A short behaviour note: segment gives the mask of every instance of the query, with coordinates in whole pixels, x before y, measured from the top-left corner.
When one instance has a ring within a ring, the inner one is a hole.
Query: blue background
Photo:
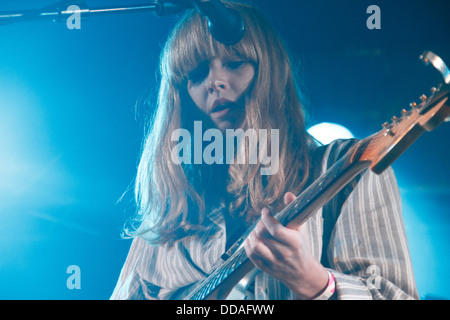
[[[131,13],[117,15],[93,16],[81,22],[81,30],[69,30],[64,23],[45,21],[23,22],[0,26],[0,299],[108,299],[114,287],[131,241],[121,239],[120,232],[125,219],[134,212],[132,192],[125,192],[132,186],[139,154],[145,117],[152,111],[136,103],[157,91],[157,66],[160,49],[178,16],[157,17],[150,13]],[[311,125],[325,121],[343,124],[361,139],[378,130],[382,124],[441,81],[437,71],[420,63],[418,57],[424,50],[431,50],[450,63],[449,1],[323,0],[311,1],[254,1],[274,24],[298,60]],[[450,224],[448,200],[450,196],[449,151],[450,127],[447,123],[422,137],[393,165],[403,197],[404,215],[420,297],[424,299],[450,299],[450,279],[447,275],[450,266],[449,239]],[[0,11],[35,9],[50,5],[55,1],[22,1],[2,0]],[[381,8],[381,30],[368,30],[366,8],[373,3]],[[81,289],[68,290],[66,268],[77,264],[81,271]],[[90,8],[142,3],[138,1],[88,1]]]

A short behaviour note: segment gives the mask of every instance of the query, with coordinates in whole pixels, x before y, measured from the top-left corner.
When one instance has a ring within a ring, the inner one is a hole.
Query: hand
[[[300,299],[311,299],[320,294],[326,287],[328,283],[328,272],[313,256],[310,248],[308,232],[304,225],[297,228],[286,227],[281,224],[271,216],[268,209],[264,208],[261,213],[261,218],[252,232],[245,241],[244,246],[247,255],[257,268],[269,274],[273,277],[278,279],[291,289]],[[286,206],[296,198],[290,191],[284,195],[284,202]]]

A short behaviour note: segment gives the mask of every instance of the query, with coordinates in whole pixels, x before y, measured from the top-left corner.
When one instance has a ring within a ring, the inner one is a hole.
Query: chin
[[[240,129],[244,129],[246,121],[245,122],[245,117],[229,117],[231,118],[221,121],[217,121],[215,124],[218,129],[223,132],[227,129],[231,129],[233,130]]]
[[[243,129],[244,126],[244,122],[239,123],[228,121],[222,121],[224,122],[216,123],[216,126],[219,130],[223,132],[228,129],[236,130],[237,129]]]
[[[216,125],[217,129],[218,129],[223,132],[228,129],[236,129],[234,125],[231,123],[219,123],[217,124]]]

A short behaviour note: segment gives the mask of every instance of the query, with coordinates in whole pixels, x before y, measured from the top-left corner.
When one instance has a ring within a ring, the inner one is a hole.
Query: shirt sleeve
[[[204,278],[213,268],[224,251],[225,245],[224,227],[220,216],[220,209],[209,214],[210,219],[217,219],[207,230],[195,236],[188,237],[176,242],[173,246],[163,245],[153,245],[140,237],[134,238],[124,265],[115,288],[110,298],[112,300],[160,300],[175,299],[184,289]]]
[[[120,273],[118,281],[110,298],[112,300],[154,300],[159,298],[161,289],[160,287],[145,280],[142,276],[142,269],[150,267],[156,263],[154,254],[152,254],[151,249],[141,238],[138,237],[133,239],[126,261]],[[145,256],[145,260],[142,260],[143,256]]]
[[[407,239],[403,221],[400,194],[392,168],[388,168],[383,174],[377,175],[369,170],[362,175],[360,181],[344,203],[340,214],[335,223],[327,249],[329,269],[335,277],[336,284],[337,298],[342,300],[357,299],[418,299],[418,294],[415,282]]]

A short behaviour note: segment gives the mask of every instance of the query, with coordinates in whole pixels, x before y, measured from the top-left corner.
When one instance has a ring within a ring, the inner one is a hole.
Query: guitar
[[[426,64],[431,63],[444,76],[444,82],[436,88],[432,88],[430,98],[422,95],[420,104],[412,103],[408,111],[403,108],[400,118],[394,117],[391,123],[383,123],[382,130],[360,141],[354,146],[350,150],[285,208],[274,216],[282,225],[295,227],[301,225],[323,206],[357,175],[368,168],[378,175],[387,168],[422,134],[426,131],[432,131],[443,122],[450,119],[450,73],[444,62],[433,53],[428,51],[421,56],[421,60]],[[247,256],[243,245],[245,240],[254,228],[257,222],[255,222],[233,245],[222,257],[225,261],[219,265],[204,279],[184,293],[184,300],[225,299],[235,285],[255,268],[253,264]]]

